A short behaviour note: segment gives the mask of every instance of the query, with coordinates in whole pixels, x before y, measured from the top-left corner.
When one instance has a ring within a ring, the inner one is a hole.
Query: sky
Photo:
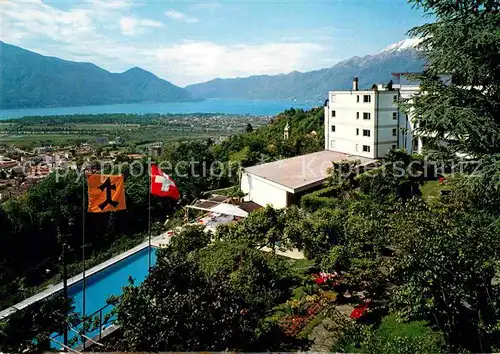
[[[406,30],[429,21],[420,10],[414,9],[404,0],[287,0],[214,0],[207,1],[115,0],[0,0],[0,40],[46,55],[54,56],[69,60],[91,62],[109,71],[120,72],[136,66],[152,72],[158,76],[180,86],[206,81],[215,78],[245,77],[250,75],[287,73],[295,70],[306,71],[329,67],[346,58],[377,53],[393,43],[407,38]]]

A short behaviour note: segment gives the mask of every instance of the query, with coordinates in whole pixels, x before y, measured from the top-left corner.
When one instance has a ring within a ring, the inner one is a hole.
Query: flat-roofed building
[[[2,156],[0,156],[0,170],[7,169],[9,169],[18,165],[19,163],[18,161]]]
[[[332,162],[346,160],[359,160],[363,166],[374,162],[374,160],[368,158],[327,150],[263,164],[245,168],[242,173],[240,189],[246,194],[245,199],[256,203],[263,206],[269,204],[276,208],[282,208],[298,202],[301,196],[316,189],[322,188],[328,176],[327,170],[332,166]]]

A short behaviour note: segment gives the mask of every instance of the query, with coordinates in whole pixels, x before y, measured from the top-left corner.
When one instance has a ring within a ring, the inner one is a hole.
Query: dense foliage
[[[416,99],[407,103],[409,108],[413,108],[421,133],[435,137],[434,141],[445,138],[451,151],[465,152],[475,156],[500,152],[500,30],[500,6],[497,0],[440,1],[422,0],[412,0],[415,5],[422,8],[428,13],[436,17],[436,21],[412,29],[409,34],[423,38],[419,48],[430,63],[423,74],[416,77],[421,83],[422,90]]]
[[[302,197],[300,204],[280,211],[268,206],[252,213],[242,221],[220,226],[214,235],[196,227],[184,228],[158,256],[158,264],[141,286],[127,286],[122,297],[113,299],[121,327],[111,350],[197,351],[202,350],[268,350],[303,349],[298,345],[285,347],[286,339],[307,337],[307,326],[319,325],[332,337],[328,351],[355,351],[378,353],[494,352],[500,349],[500,285],[498,281],[500,258],[500,167],[498,149],[498,116],[500,79],[498,75],[498,4],[494,1],[443,1],[414,0],[415,4],[436,16],[436,22],[415,29],[411,32],[425,37],[421,45],[429,60],[429,69],[421,76],[423,91],[414,102],[405,103],[415,109],[421,130],[449,141],[439,148],[444,159],[455,160],[457,151],[479,159],[476,172],[466,169],[457,174],[446,167],[441,171],[424,163],[427,156],[410,156],[402,151],[392,151],[375,170],[342,176],[345,168],[357,166],[356,160],[333,164],[327,188]],[[267,127],[231,137],[220,144],[201,142],[178,144],[167,149],[164,156],[171,162],[194,159],[240,163],[209,170],[221,173],[221,178],[204,175],[201,167],[186,166],[172,174],[189,200],[205,189],[236,184],[238,167],[322,149],[322,109],[308,111],[290,110],[278,116]],[[23,237],[33,238],[38,229],[48,236],[46,244],[56,248],[61,237],[70,241],[72,232],[63,227],[77,209],[79,189],[71,184],[55,184],[49,179],[21,199],[5,205],[1,211],[2,236],[15,247],[22,247]],[[144,184],[138,179],[128,192],[139,216]],[[307,259],[293,264],[276,254],[294,248],[302,250]],[[445,85],[436,76],[444,72],[450,73],[453,81]],[[443,193],[430,196],[423,192],[430,184]],[[291,128],[290,139],[283,140],[283,128],[288,123]],[[119,217],[114,217],[113,227],[122,231]],[[354,311],[348,316],[340,312],[346,306]],[[4,250],[4,267],[12,257]],[[300,271],[295,268],[299,262],[308,262]],[[64,205],[63,199],[74,200],[76,204]],[[30,266],[41,263],[40,254]]]
[[[117,301],[117,314],[120,325],[121,338],[112,350],[132,350],[178,351],[229,350],[250,350],[265,349],[261,346],[263,341],[269,340],[270,329],[263,327],[264,318],[287,290],[291,277],[285,266],[284,261],[272,255],[266,255],[245,245],[240,245],[222,241],[210,246],[202,227],[191,227],[182,231],[166,249],[159,252],[158,264],[141,286],[137,287],[132,284],[124,289],[124,294]]]
[[[67,243],[73,251],[68,254],[68,262],[74,264],[70,269],[71,274],[81,270],[82,222],[82,195],[86,192],[82,178],[78,179],[76,171],[68,171],[66,175],[58,178],[54,173],[31,188],[23,197],[3,203],[0,207],[1,241],[3,246],[0,252],[0,306],[4,307],[31,295],[33,287],[41,284],[59,273],[60,263],[59,258],[63,241]],[[217,146],[211,141],[192,141],[168,145],[161,156],[155,157],[155,161],[163,164],[165,172],[172,176],[181,190],[182,203],[189,202],[208,190],[230,186],[238,181],[238,169],[258,162],[262,159],[271,159],[280,157],[276,151],[270,150],[270,146],[277,146],[289,156],[316,150],[322,146],[321,134],[312,136],[307,135],[312,131],[319,131],[322,126],[322,110],[305,111],[292,109],[279,115],[272,123],[259,130],[233,136]],[[94,262],[102,261],[111,255],[108,250],[115,252],[122,251],[141,240],[148,228],[148,194],[147,161],[141,161],[127,166],[128,159],[115,166],[114,172],[120,171],[125,177],[127,210],[119,213],[86,215],[86,246],[87,258],[95,258]],[[175,207],[173,201],[152,197],[152,220],[162,221]],[[283,142],[283,128],[287,121],[292,127],[289,141]],[[97,119],[93,116],[81,117],[83,121]],[[155,121],[158,117],[151,115],[148,119]],[[246,154],[255,158],[238,158]],[[138,120],[137,116],[131,116],[132,121]],[[32,118],[38,124],[38,118]]]
[[[81,271],[81,256],[83,221],[82,208],[86,208],[82,195],[86,192],[83,177],[78,178],[76,172],[72,171],[65,176],[57,178],[56,174],[52,174],[41,182],[30,188],[23,197],[9,200],[0,206],[0,218],[1,228],[0,241],[2,245],[0,253],[1,265],[0,282],[1,306],[4,307],[31,295],[31,289],[52,278],[60,272],[61,262],[60,257],[63,243],[67,243],[71,251],[67,253],[67,262],[73,265],[69,268],[71,275]],[[127,205],[127,210],[119,213],[103,214],[86,214],[85,218],[87,259],[95,258],[93,262],[101,262],[110,257],[109,249],[114,252],[123,251],[145,238],[139,234],[148,228],[148,179],[146,175],[133,178],[124,168]],[[168,211],[173,210],[175,205],[171,200],[152,198],[152,220],[161,220]]]
[[[193,261],[171,262],[167,260],[154,268],[145,282],[139,287],[126,287],[118,309],[118,319],[124,337],[119,346],[128,351],[193,351],[237,349],[244,349],[255,326],[251,315],[244,316],[247,306],[237,293],[231,291],[222,279],[204,277]]]
[[[55,333],[62,333],[64,323],[72,326],[76,323],[77,319],[72,312],[72,306],[71,301],[66,299],[62,296],[58,295],[45,300],[25,309],[12,314],[8,321],[4,321],[0,322],[0,347],[3,352],[43,352],[51,349],[51,342],[48,337]]]

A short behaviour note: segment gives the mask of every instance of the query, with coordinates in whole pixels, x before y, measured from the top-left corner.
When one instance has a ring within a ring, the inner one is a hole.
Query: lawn
[[[399,337],[423,337],[427,335],[432,335],[433,333],[427,322],[422,321],[402,322],[397,321],[396,315],[390,314],[383,318],[377,333],[384,338],[393,339]]]
[[[422,187],[420,189],[422,193],[423,198],[428,202],[432,202],[437,201],[440,195],[440,192],[443,187],[439,182],[438,180],[432,181],[426,181]]]
[[[11,144],[18,146],[25,147],[33,147],[42,144],[48,143],[52,144],[56,144],[68,141],[73,141],[88,140],[90,141],[95,140],[96,136],[91,136],[87,135],[83,136],[66,134],[43,134],[21,135],[14,135],[0,134],[0,143]]]
[[[383,350],[383,349],[394,348],[387,344],[400,342],[413,343],[414,347],[419,343],[428,342],[432,342],[436,344],[436,350],[439,346],[438,343],[442,343],[442,335],[438,332],[434,331],[427,322],[423,321],[399,322],[397,319],[395,314],[388,314],[387,316],[383,317],[379,325],[375,325],[373,328],[373,333],[372,344],[378,341],[378,349]],[[346,347],[346,352],[353,353],[362,353],[367,351],[367,348],[352,343]]]

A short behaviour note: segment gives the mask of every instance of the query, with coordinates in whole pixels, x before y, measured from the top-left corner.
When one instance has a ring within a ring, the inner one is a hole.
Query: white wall
[[[330,111],[329,107],[328,105],[324,107],[324,128],[325,146],[325,150],[329,150],[330,139],[329,138]]]
[[[393,147],[400,147],[398,143],[398,134],[399,130],[398,123],[398,112],[397,105],[399,94],[395,89],[394,91],[378,91],[378,134],[376,142],[378,146],[378,152],[377,150],[378,157],[382,157],[388,153]],[[393,129],[396,129],[396,135],[393,135]],[[396,119],[394,119],[394,113],[396,113]]]
[[[408,131],[402,131],[400,138],[401,143],[401,147],[406,149],[410,153],[420,153],[422,148],[421,139],[419,139],[419,151],[412,151],[412,142],[414,138],[413,129],[414,131],[413,117],[412,113],[413,109],[410,109],[410,113],[407,120],[405,113],[400,113],[400,127],[404,128],[406,127]],[[418,85],[400,85],[400,93],[401,99],[405,99],[410,98],[414,95],[418,93],[420,89]],[[406,141],[405,145],[402,144]]]
[[[287,206],[287,191],[282,189],[271,182],[258,177],[246,172],[242,173],[240,189],[248,195],[244,198],[247,200],[252,201],[262,206],[269,204],[276,208],[283,208]]]
[[[419,91],[417,87],[412,86],[404,91],[395,90],[389,91],[385,90],[373,91],[329,91],[329,102],[325,110],[325,149],[372,158],[382,157],[393,147],[406,149],[410,153],[412,152],[413,126],[411,122],[411,117],[407,120],[405,114],[398,112],[398,100],[409,97]],[[371,103],[363,103],[363,95],[371,95]],[[363,112],[371,113],[371,120],[363,120]],[[363,129],[370,129],[370,137],[363,137]],[[362,145],[370,146],[370,152],[368,153],[362,151]],[[331,125],[335,125],[335,132],[331,131]],[[359,135],[356,135],[356,128],[359,128]],[[393,135],[393,129],[396,129],[396,136]],[[359,111],[359,120],[355,117]],[[335,117],[332,116],[332,111],[335,111]],[[359,102],[355,99],[359,94]],[[393,113],[396,113],[396,119],[394,119]]]
[[[333,91],[329,93],[329,106],[324,109],[328,111],[328,123],[325,127],[325,147],[329,150],[350,154],[373,158],[375,153],[374,147],[375,131],[374,133],[375,111],[375,95],[373,91]],[[369,103],[363,102],[363,96],[369,95],[371,99]],[[363,113],[370,113],[370,120],[363,120]],[[363,129],[370,130],[370,137],[363,136]],[[370,152],[363,152],[363,145],[370,146]],[[335,125],[335,132],[332,132],[332,125]],[[356,134],[356,129],[359,129],[359,135]],[[335,111],[335,117],[333,117],[332,111]],[[359,95],[359,102],[356,100]],[[359,118],[356,117],[359,111]],[[331,144],[334,140],[334,145]]]

